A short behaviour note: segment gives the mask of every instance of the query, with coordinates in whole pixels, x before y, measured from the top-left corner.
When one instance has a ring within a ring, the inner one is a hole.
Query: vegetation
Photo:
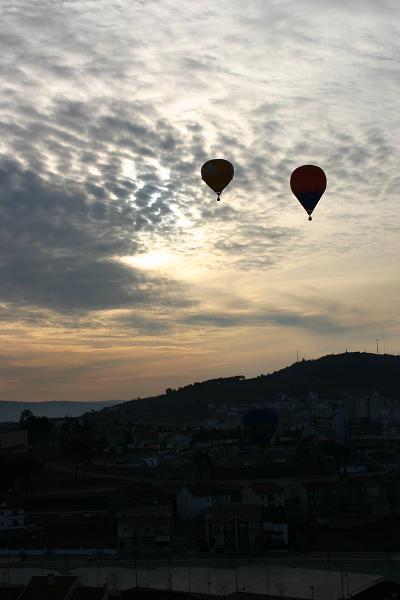
[[[388,396],[399,398],[398,378],[400,371],[400,356],[363,353],[346,353],[336,355],[328,355],[315,360],[304,360],[268,375],[262,375],[248,380],[242,375],[199,382],[177,389],[168,388],[164,395],[143,399],[138,399],[105,409],[95,414],[100,418],[126,419],[130,418],[137,421],[155,418],[167,420],[172,414],[176,418],[197,420],[207,414],[209,404],[222,404],[233,405],[267,401],[277,394],[284,394],[298,398],[305,397],[311,392],[316,392],[322,397],[342,397],[348,394],[372,393],[376,391]]]

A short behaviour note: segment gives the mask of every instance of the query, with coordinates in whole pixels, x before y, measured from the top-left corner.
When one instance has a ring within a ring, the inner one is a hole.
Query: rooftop
[[[49,575],[45,576],[32,576],[19,599],[20,600],[65,600],[66,598],[71,592],[78,582],[78,578],[75,576],[56,576]]]
[[[18,600],[24,588],[20,586],[2,586],[1,584],[0,589],[0,596],[1,600]]]

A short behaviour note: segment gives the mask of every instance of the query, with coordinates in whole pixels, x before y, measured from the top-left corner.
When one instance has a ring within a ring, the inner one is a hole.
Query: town
[[[274,576],[274,568],[318,568],[319,577],[340,574],[335,583],[343,597],[366,598],[367,588],[388,584],[400,589],[395,562],[400,555],[400,401],[377,391],[323,397],[316,391],[299,394],[275,393],[263,402],[203,402],[203,418],[168,420],[130,419],[130,407],[134,402],[109,407],[77,417],[53,418],[37,417],[25,409],[18,423],[2,423],[0,437],[0,457],[2,469],[2,503],[0,513],[0,558],[5,586],[15,565],[47,569],[52,567],[66,576],[74,569],[85,569],[92,584],[112,588],[112,573],[119,567],[128,569],[126,587],[160,587],[157,575],[160,569],[184,568],[186,576],[164,585],[166,589],[219,596],[244,591],[269,597],[310,597],[310,585],[297,585],[296,596],[288,583],[282,584],[282,574]],[[259,561],[268,566],[267,588],[255,589],[247,571]],[[195,571],[201,566],[220,567],[218,580],[211,591]],[[370,575],[361,561],[368,554],[382,561]],[[236,573],[229,585],[221,577],[224,568]],[[189,591],[185,565],[192,570]],[[315,582],[314,598],[329,598],[321,595]],[[239,577],[249,582],[241,587],[236,578],[239,570]],[[362,572],[349,574],[355,567]],[[164,397],[173,396],[172,389]]]

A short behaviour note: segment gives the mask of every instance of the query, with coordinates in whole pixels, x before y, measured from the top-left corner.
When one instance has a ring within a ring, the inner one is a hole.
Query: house
[[[177,495],[177,513],[179,518],[184,519],[198,519],[204,517],[208,510],[215,506],[224,506],[230,504],[230,490],[221,486],[216,486],[212,484],[202,483],[184,486]]]
[[[23,529],[25,528],[25,512],[23,508],[19,507],[11,507],[9,506],[4,502],[0,504],[0,532],[3,531]]]
[[[282,518],[275,519],[277,515],[269,514],[258,505],[244,505],[240,506],[216,507],[208,511],[205,520],[207,542],[209,549],[220,549],[242,551],[258,549],[263,550],[287,546],[288,540],[288,527]]]
[[[134,429],[136,430],[132,430],[131,435],[132,440],[128,446],[131,449],[141,449],[154,448],[158,443],[158,438],[157,431],[145,431],[138,429]]]
[[[356,476],[345,478],[341,483],[339,495],[342,510],[355,512],[361,514],[365,514],[379,518],[386,516],[390,511],[385,484],[382,480],[376,477]]]
[[[339,485],[338,481],[318,480],[314,480],[312,481],[306,481],[298,484],[297,491],[300,502],[300,508],[303,513],[308,513],[327,514],[335,512],[337,506],[338,492]]]
[[[284,493],[284,489],[280,486],[273,482],[256,482],[244,488],[242,492],[243,498],[243,504],[252,504],[264,507],[273,506],[284,506],[285,502]]]
[[[170,449],[177,449],[186,448],[190,446],[193,440],[193,435],[186,432],[165,433],[163,432],[159,435],[160,441],[165,448]],[[162,439],[160,438],[162,434]]]
[[[130,513],[126,516],[121,516],[117,518],[118,541],[118,546],[123,553],[142,552],[151,552],[155,550],[168,549],[172,548],[173,538],[173,518],[156,511],[150,512],[142,511],[135,514]]]
[[[364,457],[357,457],[353,458],[346,459],[345,464],[340,465],[339,470],[340,474],[347,474],[352,475],[350,474],[364,473],[368,472],[368,459]]]

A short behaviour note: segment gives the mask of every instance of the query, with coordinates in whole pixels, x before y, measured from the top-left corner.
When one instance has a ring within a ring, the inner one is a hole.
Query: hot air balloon
[[[321,197],[326,189],[327,181],[325,173],[320,167],[313,165],[304,165],[295,169],[292,174],[290,180],[290,186],[292,191],[308,214],[309,216],[309,221],[313,220],[312,219],[311,215]]]
[[[229,184],[233,177],[234,173],[234,167],[229,161],[222,159],[212,159],[204,164],[201,169],[201,174],[202,178],[205,182],[213,191],[217,193],[217,200],[220,201],[220,195],[226,186]]]
[[[275,410],[269,409],[249,409],[244,414],[242,418],[242,422],[244,430],[248,439],[256,443],[264,446],[269,443],[278,426],[278,416]]]

